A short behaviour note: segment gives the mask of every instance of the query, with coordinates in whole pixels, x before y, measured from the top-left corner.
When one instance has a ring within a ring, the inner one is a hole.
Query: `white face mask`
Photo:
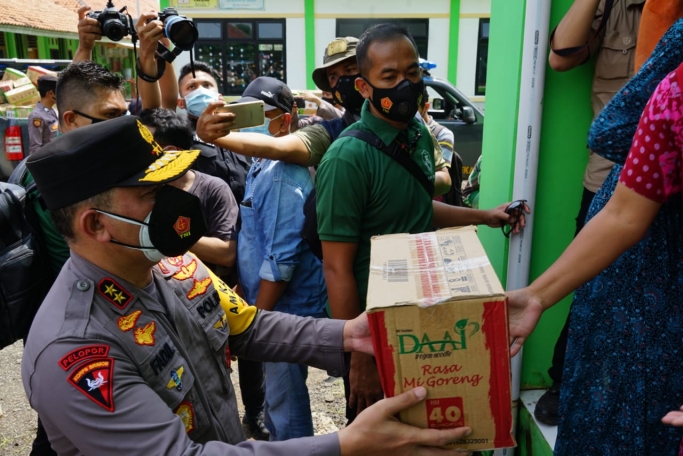
[[[278,136],[270,133],[269,127],[272,120],[276,120],[284,115],[284,113],[272,119],[266,117],[263,125],[254,127],[244,128],[240,130],[240,132],[257,133],[265,134],[271,136]]]
[[[198,119],[209,104],[220,99],[221,95],[217,92],[203,87],[200,87],[185,96],[185,103],[187,112]]]
[[[97,212],[112,218],[123,222],[140,226],[139,235],[139,247],[126,244],[113,240],[111,241],[117,244],[132,249],[142,251],[146,258],[155,263],[157,263],[167,257],[154,247],[150,237],[149,222],[152,214],[151,210],[142,223],[135,220],[123,217],[110,213],[99,210]]]

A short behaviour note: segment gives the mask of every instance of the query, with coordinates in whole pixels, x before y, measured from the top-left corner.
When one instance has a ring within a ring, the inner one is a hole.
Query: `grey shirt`
[[[303,363],[340,373],[346,371],[348,358],[342,351],[344,321],[302,318],[275,312],[263,312],[247,305],[219,281],[192,255],[166,259],[153,268],[153,275],[157,297],[97,267],[72,252],[35,318],[24,352],[22,374],[25,389],[31,405],[40,415],[53,449],[60,455],[119,455],[123,454],[204,455],[338,455],[340,451],[337,434],[278,442],[244,441],[233,388],[229,377],[231,352],[241,357],[258,360]]]
[[[38,102],[28,119],[29,149],[29,153],[32,154],[41,147],[47,144],[57,136],[58,128],[58,116],[56,112],[53,108],[46,108],[42,103]]]

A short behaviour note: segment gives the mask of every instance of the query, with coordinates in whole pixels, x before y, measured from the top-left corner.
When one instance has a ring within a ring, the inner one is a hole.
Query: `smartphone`
[[[263,101],[251,101],[253,102],[236,103],[230,104],[217,108],[215,112],[229,112],[235,114],[235,122],[230,129],[235,130],[262,125],[265,123],[264,106]]]

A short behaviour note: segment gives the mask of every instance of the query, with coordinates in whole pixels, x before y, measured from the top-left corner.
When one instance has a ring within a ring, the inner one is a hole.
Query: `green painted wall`
[[[15,38],[15,34],[13,33],[4,32],[7,58],[17,58],[17,53],[16,46],[17,44]]]
[[[160,10],[166,8],[170,6],[170,1],[168,0],[159,0]]]
[[[523,406],[519,413],[519,420],[517,428],[517,433],[516,437],[518,446],[516,450],[515,454],[519,456],[552,456],[553,452],[531,416],[528,410]]]
[[[511,196],[516,130],[522,40],[524,21],[524,1],[492,0],[487,80],[490,81],[487,88],[485,126],[484,130],[482,168],[487,170],[481,174],[480,208],[490,208],[509,200]],[[499,229],[480,227],[479,235],[491,262],[504,286],[507,266],[507,242]]]
[[[451,0],[450,5],[449,32],[448,67],[447,77],[451,84],[457,86],[457,76],[458,56],[459,38],[460,16],[460,0]]]
[[[539,276],[562,252],[573,238],[582,189],[582,177],[587,159],[586,136],[592,116],[590,105],[591,65],[587,65],[565,73],[558,73],[547,67],[544,106],[536,198],[534,233],[530,272],[530,280]],[[493,0],[489,54],[487,99],[481,184],[480,208],[488,208],[514,197],[511,193],[516,129],[522,35],[525,7],[524,2],[511,2],[507,0]],[[549,385],[547,370],[550,365],[555,342],[565,320],[570,300],[566,299],[552,309],[545,313],[535,331],[525,344],[522,378],[522,388],[537,388]],[[482,229],[480,236],[494,267],[505,285],[507,245],[499,230]],[[551,28],[555,27],[572,4],[572,0],[556,0],[552,2]]]
[[[315,0],[304,0],[305,39],[306,47],[306,57],[307,89],[312,90],[316,89],[316,86],[312,78],[312,74],[316,67],[315,50]]]

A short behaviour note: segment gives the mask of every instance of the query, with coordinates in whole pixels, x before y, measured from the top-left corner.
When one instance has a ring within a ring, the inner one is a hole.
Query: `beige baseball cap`
[[[324,91],[332,92],[332,88],[328,82],[326,70],[329,67],[351,57],[355,57],[358,39],[354,37],[339,37],[329,43],[326,47],[322,66],[317,68],[313,71],[312,78],[318,88]]]

